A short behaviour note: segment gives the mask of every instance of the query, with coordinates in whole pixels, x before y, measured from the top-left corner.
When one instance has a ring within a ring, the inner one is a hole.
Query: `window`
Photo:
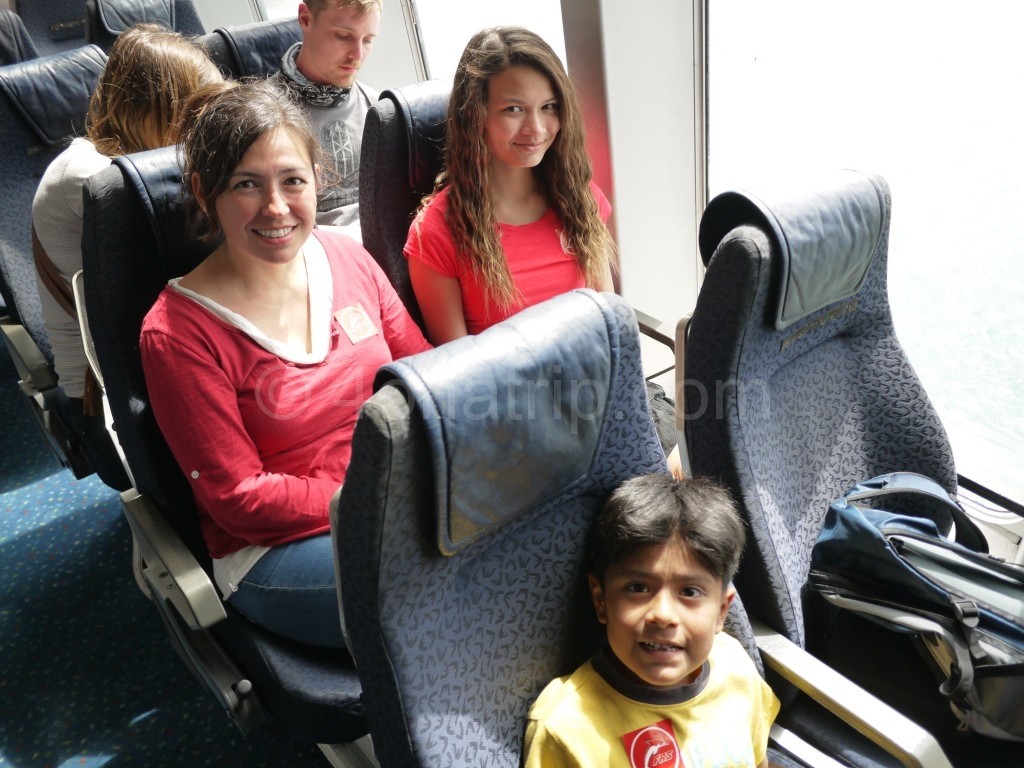
[[[561,20],[561,10],[559,0],[519,0],[513,3],[485,2],[478,0],[414,0],[430,79],[452,79],[464,46],[475,33],[486,27],[501,25],[514,25],[526,27],[542,37],[565,62],[565,50]]]
[[[889,252],[890,295],[897,333],[948,430],[960,474],[1011,499],[1024,502],[1024,481],[1017,465],[1024,454],[1024,270],[1024,167],[1013,82],[1021,66],[1015,38],[1024,21],[1024,5],[992,0],[971,4],[926,1],[708,0],[708,177],[711,196],[734,185],[752,185],[757,178],[803,170],[849,167],[881,174],[891,186],[893,206]]]

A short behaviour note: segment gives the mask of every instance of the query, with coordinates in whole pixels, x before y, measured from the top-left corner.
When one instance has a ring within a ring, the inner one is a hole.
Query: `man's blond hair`
[[[351,8],[358,9],[363,13],[368,13],[375,6],[382,11],[383,0],[303,0],[313,14],[316,15],[330,4],[334,4],[340,8]]]

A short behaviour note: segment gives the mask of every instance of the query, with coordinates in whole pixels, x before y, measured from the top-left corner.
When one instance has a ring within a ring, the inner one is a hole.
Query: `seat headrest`
[[[475,336],[467,336],[427,352],[387,364],[377,375],[375,390],[387,384],[402,388],[424,424],[435,475],[437,547],[443,555],[455,555],[586,477],[596,455],[619,347],[619,321],[614,310],[619,296],[581,289],[533,306]]]
[[[0,87],[40,141],[50,147],[60,146],[70,137],[83,134],[90,96],[106,63],[106,54],[96,45],[87,45],[72,50],[30,60],[0,68]]]
[[[186,200],[183,191],[182,174],[176,147],[171,146],[115,158],[113,162],[121,169],[126,181],[142,204],[154,236],[165,278],[181,276],[191,270],[217,246],[219,239],[203,242],[193,236],[185,207]]]
[[[392,100],[406,130],[409,156],[408,182],[411,190],[423,194],[432,192],[438,171],[443,166],[447,108],[451,86],[447,81],[431,80],[384,91],[379,98]]]
[[[247,24],[218,28],[214,33],[222,37],[235,62],[233,73],[235,77],[254,76],[264,76],[280,71],[282,55],[295,43],[301,41],[301,29],[297,19],[290,18],[285,20],[256,22]]]
[[[35,58],[40,55],[20,16],[12,11],[3,8],[0,12],[0,64],[7,65]]]
[[[769,238],[779,261],[778,298],[774,318],[774,327],[780,331],[814,312],[857,293],[879,246],[887,215],[888,186],[882,177],[851,171],[838,171],[821,178],[801,181],[799,185],[765,195],[742,191],[730,191],[717,195],[707,206],[700,223],[699,242],[703,262],[707,265],[719,244],[736,227],[748,225],[762,229]]]
[[[142,22],[157,23],[175,30],[175,0],[94,0],[99,24],[104,31],[114,36],[118,35],[134,25]]]

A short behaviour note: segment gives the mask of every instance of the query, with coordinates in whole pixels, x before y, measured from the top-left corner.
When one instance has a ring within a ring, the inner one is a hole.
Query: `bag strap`
[[[39,240],[34,226],[31,227],[31,233],[33,258],[40,281],[62,309],[77,321],[78,317],[73,292],[47,253]]]
[[[848,502],[853,502],[880,498],[891,495],[912,494],[928,497],[940,503],[951,513],[956,529],[956,542],[976,552],[988,553],[988,545],[983,533],[974,521],[970,519],[958,501],[936,482],[927,476],[912,472],[895,472],[876,477],[858,484],[846,497]]]

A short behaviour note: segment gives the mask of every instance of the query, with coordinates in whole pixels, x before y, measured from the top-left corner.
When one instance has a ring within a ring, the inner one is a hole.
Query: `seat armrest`
[[[51,365],[23,325],[8,319],[0,321],[0,327],[21,381],[22,389],[30,396],[56,387],[57,383],[56,373]]]
[[[773,670],[825,708],[891,754],[908,768],[953,768],[934,736],[918,725],[754,617],[750,617],[754,638],[766,667]]]
[[[100,370],[88,321],[88,316],[85,303],[84,270],[79,270],[72,276],[72,286],[77,312],[80,333],[87,362],[101,388],[105,388],[105,384]]]
[[[216,588],[205,571],[171,526],[162,512],[150,499],[131,488],[121,494],[122,504],[144,564],[143,573],[153,595],[171,604],[191,629],[207,628],[226,618],[227,614]]]
[[[675,351],[675,340],[669,327],[665,323],[658,319],[639,310],[634,307],[633,310],[636,316],[641,333],[668,347],[671,351]]]

